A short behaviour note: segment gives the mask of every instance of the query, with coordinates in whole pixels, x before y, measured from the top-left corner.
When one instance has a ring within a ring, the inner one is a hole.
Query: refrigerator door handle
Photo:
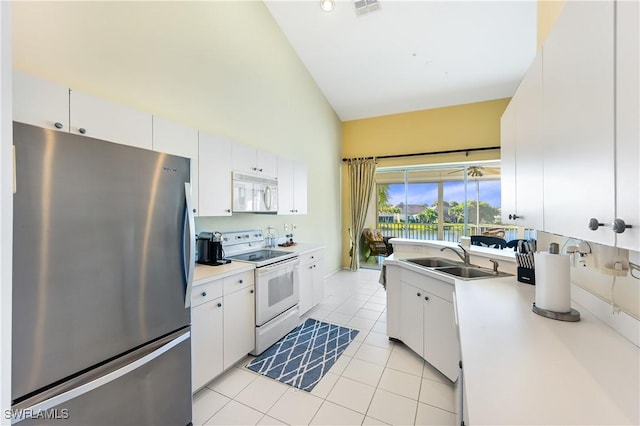
[[[190,338],[190,331],[181,330],[166,337],[126,356],[115,365],[106,365],[94,371],[73,379],[49,391],[45,399],[40,395],[12,406],[11,412],[16,416],[12,418],[12,425],[24,420],[31,413],[44,412],[111,382],[132,372],[159,357]],[[184,333],[177,337],[178,333]]]
[[[191,307],[191,292],[193,280],[195,264],[195,227],[194,214],[192,206],[191,193],[191,184],[185,181],[186,216],[185,225],[189,229],[184,231],[185,235],[182,238],[188,238],[189,247],[188,256],[184,260],[186,264],[185,271],[186,271],[185,302],[185,308]]]

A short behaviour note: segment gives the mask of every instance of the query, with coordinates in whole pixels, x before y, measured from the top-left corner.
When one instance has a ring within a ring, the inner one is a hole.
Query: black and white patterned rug
[[[297,327],[252,361],[246,366],[251,370],[303,390],[310,392],[321,379],[360,331],[312,319],[307,319],[304,323]]]

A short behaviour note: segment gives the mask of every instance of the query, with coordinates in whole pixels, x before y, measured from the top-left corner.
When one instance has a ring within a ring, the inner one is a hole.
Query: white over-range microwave
[[[268,213],[276,214],[278,210],[278,183],[277,178],[263,177],[241,172],[234,171],[232,174],[233,190],[232,201],[232,212],[239,212]]]

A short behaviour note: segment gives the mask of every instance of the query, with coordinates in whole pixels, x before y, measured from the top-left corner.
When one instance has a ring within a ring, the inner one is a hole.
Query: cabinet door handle
[[[417,295],[419,298],[421,295],[421,293],[418,292]]]
[[[515,220],[521,218],[521,216],[517,216],[516,214],[509,214],[508,217],[511,220]]]
[[[600,223],[597,218],[591,218],[589,221],[588,226],[590,230],[595,231],[601,226],[604,226],[604,223]]]
[[[428,301],[429,299],[429,297],[427,296],[425,296],[425,300]]]
[[[263,169],[261,168],[259,168],[259,172],[263,172]]]
[[[239,282],[241,285],[243,283],[243,279],[240,279]]]
[[[206,297],[207,295],[207,293],[206,292],[202,292],[201,295],[202,297]]]
[[[626,230],[624,229],[632,228],[632,225],[628,225],[623,221],[625,220],[619,219],[618,218],[613,220],[612,224],[613,230],[616,233],[622,233]]]
[[[85,128],[79,128],[78,130],[80,134],[84,134],[83,135],[87,133],[85,132],[87,132]]]
[[[254,292],[253,288],[252,290],[251,288],[250,293],[253,294]]]
[[[231,213],[231,209],[226,209],[225,212],[230,213]]]
[[[217,305],[217,307],[222,307],[222,303],[218,302]]]
[[[58,129],[62,129],[64,127],[62,123],[58,122],[55,122],[54,125],[54,127]]]
[[[312,269],[313,267],[313,265],[312,265],[308,267],[308,269]]]

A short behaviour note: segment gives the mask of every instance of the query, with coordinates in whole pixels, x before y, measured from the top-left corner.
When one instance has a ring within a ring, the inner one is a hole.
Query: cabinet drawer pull
[[[591,218],[589,221],[588,225],[589,229],[593,231],[597,230],[600,226],[604,226],[604,223],[600,223],[597,218]]]
[[[624,229],[632,228],[632,225],[628,225],[621,219],[614,219],[612,223],[612,227],[614,232],[617,233],[622,233],[626,230]]]
[[[425,300],[428,301],[429,299],[429,297],[427,296],[425,296]]]
[[[207,295],[207,293],[203,291],[201,294],[202,297],[206,297]]]
[[[62,123],[58,122],[55,122],[54,125],[54,127],[58,129],[62,129],[64,127]]]
[[[85,128],[79,128],[78,130],[80,134],[84,134],[83,135],[87,133],[85,132],[87,132]]]
[[[418,292],[417,295],[419,298],[421,295],[421,293]]]
[[[312,266],[309,266],[308,269],[312,269],[313,268],[313,264]]]
[[[243,279],[240,279],[239,282],[241,285],[243,283]]]
[[[222,303],[218,302],[217,305],[217,307],[222,307]]]

